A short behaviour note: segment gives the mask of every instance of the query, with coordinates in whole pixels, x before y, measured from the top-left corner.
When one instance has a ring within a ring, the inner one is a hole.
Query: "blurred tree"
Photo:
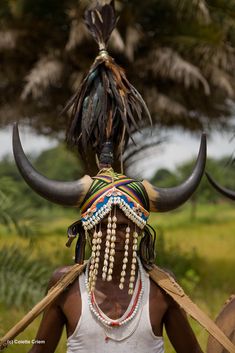
[[[38,170],[49,178],[59,180],[66,181],[76,180],[84,175],[84,171],[81,165],[73,154],[66,149],[64,145],[61,144],[56,147],[43,151],[36,159],[34,164],[37,169]]]
[[[7,233],[11,233],[12,231],[16,231],[18,235],[27,238],[32,241],[40,234],[39,227],[40,222],[38,214],[31,207],[29,200],[25,198],[23,192],[18,188],[18,184],[12,178],[8,177],[0,177],[0,225],[7,229]]]
[[[112,36],[110,43],[110,53],[115,57],[117,62],[124,66],[130,79],[143,95],[149,106],[154,122],[157,126],[179,126],[194,131],[215,124],[225,127],[229,125],[234,101],[235,45],[235,0],[163,0],[129,1],[116,1],[116,6],[120,16],[118,25]],[[57,116],[69,96],[76,90],[82,77],[97,53],[97,49],[87,32],[82,20],[82,16],[89,1],[63,0],[59,2],[55,0],[2,0],[0,6],[0,125],[4,125],[15,119],[23,119],[34,126],[37,131],[49,134],[59,131],[64,128],[66,118]]]
[[[0,276],[1,280],[0,293],[0,303],[4,304],[8,307],[13,307],[17,308],[21,307],[25,308],[29,308],[42,298],[46,288],[50,274],[53,268],[52,264],[45,258],[41,255],[40,259],[38,258],[32,258],[32,249],[23,249],[16,246],[5,246],[0,249]]]

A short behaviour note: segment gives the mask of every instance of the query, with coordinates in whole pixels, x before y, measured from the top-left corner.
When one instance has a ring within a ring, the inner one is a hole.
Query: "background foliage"
[[[235,0],[148,0],[144,2],[136,0],[134,1],[116,1],[116,7],[120,17],[117,28],[114,32],[110,42],[110,52],[126,70],[129,78],[145,97],[157,127],[168,126],[179,126],[192,131],[213,126],[229,126],[231,113],[234,102],[235,29],[234,12]],[[4,126],[17,117],[34,126],[39,132],[50,133],[57,132],[64,128],[66,117],[58,117],[58,114],[69,97],[77,89],[82,77],[97,54],[97,49],[87,32],[82,20],[84,10],[90,1],[64,0],[59,2],[52,0],[17,0],[3,0],[0,5],[0,66],[0,124]]]

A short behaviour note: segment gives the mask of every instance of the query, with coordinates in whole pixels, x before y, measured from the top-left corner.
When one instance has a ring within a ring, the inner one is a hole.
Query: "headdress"
[[[125,250],[123,260],[123,266],[120,278],[120,289],[124,287],[126,263],[131,260],[132,272],[129,284],[129,293],[133,293],[133,283],[135,275],[138,233],[142,230],[145,235],[140,245],[140,252],[147,264],[151,264],[152,254],[144,245],[151,242],[150,230],[146,225],[150,211],[159,212],[165,212],[176,208],[188,200],[197,187],[204,172],[206,157],[206,136],[202,135],[199,154],[193,171],[187,180],[177,187],[162,189],[150,184],[147,180],[141,181],[135,180],[116,172],[112,169],[113,161],[122,155],[129,138],[134,131],[141,129],[144,116],[151,120],[149,112],[140,94],[129,82],[123,69],[119,67],[109,55],[106,48],[109,37],[117,22],[114,9],[114,1],[108,5],[98,6],[85,12],[85,21],[90,32],[98,44],[99,48],[99,53],[88,73],[82,82],[79,90],[67,105],[67,109],[72,107],[72,116],[67,132],[67,140],[77,146],[84,160],[86,156],[87,148],[92,148],[98,157],[100,170],[95,177],[86,176],[74,182],[61,182],[48,179],[37,172],[26,158],[21,145],[17,125],[14,126],[13,137],[13,149],[16,163],[24,179],[39,194],[50,201],[64,205],[81,208],[82,216],[81,221],[75,222],[69,229],[69,236],[72,237],[80,231],[79,249],[80,253],[76,260],[80,261],[80,256],[83,252],[84,241],[82,237],[82,228],[87,235],[92,232],[92,252],[89,276],[89,287],[91,291],[95,288],[96,277],[102,260],[102,276],[104,280],[111,280],[115,256],[115,246],[117,221],[116,212],[117,208],[121,209],[125,215],[136,227],[131,235],[128,223],[126,227]],[[101,225],[105,217],[107,220],[105,234],[105,255],[103,259],[100,258],[100,250],[103,237]],[[130,237],[133,237],[132,249],[129,249]]]

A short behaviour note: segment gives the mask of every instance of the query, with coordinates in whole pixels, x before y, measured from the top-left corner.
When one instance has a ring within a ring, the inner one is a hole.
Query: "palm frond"
[[[143,35],[140,30],[132,26],[128,26],[126,33],[126,51],[125,49],[126,55],[130,61],[133,61],[134,59],[134,53]]]
[[[234,85],[231,80],[230,76],[224,71],[215,66],[209,65],[205,68],[205,72],[207,72],[210,82],[214,85],[217,90],[219,90],[223,91],[225,95],[231,98],[235,97],[234,96]]]
[[[200,61],[202,69],[203,69],[203,67],[208,65],[208,63],[213,66],[226,71],[227,72],[233,73],[235,69],[235,51],[233,47],[231,47],[228,43],[224,43],[220,46],[210,46],[205,44],[196,46],[194,50],[195,59]]]
[[[199,21],[203,24],[207,25],[211,23],[211,17],[209,9],[207,4],[205,0],[193,0],[192,3],[193,6],[196,10],[196,14]]]
[[[62,76],[63,70],[63,64],[57,59],[46,56],[41,58],[34,66],[31,70],[29,74],[25,78],[26,84],[21,95],[21,99],[24,100],[30,95],[35,99],[40,98],[45,92],[48,87],[53,86],[58,86],[59,83]]]
[[[156,90],[150,90],[149,92],[148,99],[148,103],[151,105],[153,114],[162,114],[162,115],[166,114],[176,116],[188,116],[188,111],[186,107],[174,100],[168,96],[161,93]]]
[[[198,88],[202,85],[204,89],[205,94],[208,95],[210,94],[210,88],[208,83],[206,79],[201,72],[199,68],[188,61],[184,59],[176,52],[170,48],[165,47],[163,48],[159,48],[155,50],[150,54],[149,59],[150,62],[148,66],[156,77],[160,77],[164,79],[169,79],[184,85],[186,89],[191,87]]]
[[[65,48],[67,51],[75,49],[78,46],[85,40],[88,40],[90,37],[88,33],[88,31],[82,20],[78,19],[73,19],[71,23],[70,31],[68,41],[65,47]]]
[[[41,259],[31,259],[32,250],[20,249],[16,246],[6,246],[0,249],[0,302],[8,306],[15,307],[22,307],[26,308],[30,307],[42,298],[47,284],[49,275],[51,272],[52,267],[48,261]]]
[[[7,228],[8,232],[17,232],[17,234],[23,237],[28,238],[31,242],[36,239],[37,236],[40,235],[39,219],[35,211],[33,211],[28,202],[24,200],[19,199],[19,192],[16,186],[12,180],[8,177],[4,177],[0,179],[0,224]]]
[[[17,38],[18,36],[16,31],[11,30],[7,30],[3,31],[4,30],[0,31],[0,51],[5,50],[10,50],[15,49],[16,45]]]
[[[125,49],[125,44],[121,35],[119,31],[115,28],[112,33],[110,37],[109,44],[109,48],[110,48],[116,52],[123,53],[124,53]]]

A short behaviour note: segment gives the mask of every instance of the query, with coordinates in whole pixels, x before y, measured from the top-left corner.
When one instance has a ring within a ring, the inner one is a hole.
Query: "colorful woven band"
[[[144,188],[141,182],[131,179],[121,174],[114,173],[113,170],[108,169],[108,170],[103,171],[94,178],[94,181],[81,207],[82,217],[82,222],[85,230],[91,229],[101,221],[111,210],[114,205],[118,205],[119,207],[129,219],[133,221],[136,225],[142,229],[145,225],[149,216],[148,207],[148,198]]]

